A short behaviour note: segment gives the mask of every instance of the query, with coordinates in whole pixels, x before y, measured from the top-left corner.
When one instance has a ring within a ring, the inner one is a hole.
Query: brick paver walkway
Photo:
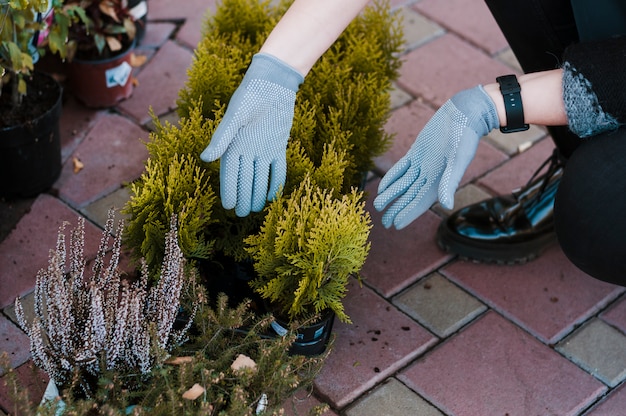
[[[335,324],[336,345],[315,385],[315,396],[301,397],[288,406],[287,414],[299,413],[321,401],[331,405],[328,414],[357,416],[410,415],[528,416],[533,415],[624,415],[626,396],[621,385],[626,377],[626,299],[623,288],[593,280],[570,264],[556,245],[536,261],[520,266],[481,265],[460,260],[441,251],[434,242],[435,229],[446,212],[437,205],[403,231],[385,230],[369,201],[374,223],[371,253],[363,271],[365,285],[352,287],[346,303],[353,325]],[[214,0],[149,0],[149,21],[141,49],[150,61],[136,71],[137,85],[132,97],[110,110],[88,110],[68,97],[64,107],[62,125],[64,169],[52,192],[28,200],[1,203],[2,237],[0,248],[0,350],[9,351],[13,366],[39,395],[47,376],[34,377],[26,368],[29,357],[28,338],[16,327],[11,304],[17,295],[28,297],[33,288],[36,271],[47,264],[48,250],[54,244],[58,226],[65,220],[74,223],[78,214],[87,217],[87,251],[95,251],[107,209],[122,206],[129,195],[122,185],[140,176],[147,153],[140,140],[148,137],[150,106],[161,118],[172,118],[178,90],[183,86],[195,43],[199,42],[204,12],[214,8]],[[445,100],[461,89],[492,81],[500,74],[521,72],[503,37],[482,0],[394,0],[392,6],[404,15],[406,47],[401,75],[393,96],[393,112],[386,128],[397,135],[393,147],[377,161],[379,174],[387,170],[407,150],[426,121]],[[533,126],[528,132],[505,136],[496,132],[483,139],[457,195],[456,207],[522,186],[541,163],[550,155],[553,145],[544,128]],[[8,393],[0,385],[0,409],[8,412]],[[74,174],[72,160],[75,156],[83,162],[84,170]],[[380,177],[374,175],[367,188],[373,196]]]

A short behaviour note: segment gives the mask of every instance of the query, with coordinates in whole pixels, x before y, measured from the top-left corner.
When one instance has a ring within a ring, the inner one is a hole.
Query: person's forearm
[[[525,123],[549,126],[564,125],[568,124],[563,98],[562,79],[562,69],[553,70],[531,73],[518,76],[518,82],[520,83]],[[484,85],[484,89],[494,102],[496,106],[501,126],[506,126],[507,122],[503,98],[497,83]]]
[[[260,52],[268,53],[287,63],[305,76],[323,53],[330,47],[343,31],[365,6],[370,0],[296,0],[277,24],[261,48]]]

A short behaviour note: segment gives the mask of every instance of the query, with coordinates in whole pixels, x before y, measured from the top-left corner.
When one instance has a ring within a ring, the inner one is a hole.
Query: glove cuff
[[[246,77],[254,79],[262,79],[275,84],[279,85],[292,91],[297,92],[304,79],[303,75],[286,63],[270,54],[264,53],[258,53],[253,56],[252,61],[246,73]]]

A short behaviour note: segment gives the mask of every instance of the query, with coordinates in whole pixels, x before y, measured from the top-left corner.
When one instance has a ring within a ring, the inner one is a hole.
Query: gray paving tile
[[[595,376],[609,386],[614,387],[626,378],[626,336],[622,333],[599,319],[594,319],[577,330],[571,335],[558,344],[556,348],[568,358]]]
[[[130,198],[130,190],[126,187],[121,187],[115,191],[92,203],[80,210],[85,216],[98,225],[103,228],[107,220],[109,210],[114,208],[115,212],[114,220],[116,225],[122,218],[126,219],[128,216],[123,214],[120,212]]]
[[[435,273],[421,280],[415,285],[394,298],[393,303],[410,316],[442,338],[448,336],[472,320],[487,309],[485,305],[438,273]]]
[[[452,210],[445,209],[440,203],[436,203],[433,210],[441,215],[441,216],[446,217],[452,213],[468,205],[490,198],[492,195],[476,185],[471,184],[461,188],[455,193],[454,206]]]
[[[531,147],[540,140],[546,137],[547,133],[546,129],[543,127],[532,125],[527,131],[510,134],[506,134],[502,133],[498,130],[494,130],[484,139],[510,156],[523,152]]]
[[[377,388],[365,395],[345,412],[345,416],[405,416],[409,415],[430,416],[443,416],[441,412],[395,378],[391,378],[380,384]]]

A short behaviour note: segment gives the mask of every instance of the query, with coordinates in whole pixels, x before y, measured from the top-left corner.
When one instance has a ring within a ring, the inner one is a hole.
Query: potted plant
[[[113,230],[113,217],[110,213],[100,246],[89,275],[83,253],[84,221],[80,219],[67,244],[64,226],[60,231],[55,249],[51,251],[49,266],[38,273],[35,297],[34,318],[28,323],[20,299],[15,300],[18,323],[31,339],[31,351],[34,363],[47,372],[51,379],[41,403],[31,400],[27,389],[21,388],[5,357],[0,356],[0,365],[6,374],[7,383],[14,396],[16,414],[33,415],[90,414],[204,414],[279,415],[282,403],[298,389],[311,387],[314,378],[321,368],[324,356],[312,358],[288,355],[288,348],[296,335],[270,339],[259,336],[269,326],[269,318],[253,315],[245,302],[231,309],[225,296],[220,296],[213,308],[203,301],[207,296],[202,288],[192,284],[194,272],[186,264],[179,247],[176,220],[173,216],[165,243],[166,257],[158,279],[151,284],[144,263],[139,278],[123,274],[119,268],[123,222],[118,226],[113,243],[109,244]],[[176,325],[181,308],[191,312],[186,324]],[[232,332],[245,325],[247,332]]]
[[[371,223],[370,217],[364,207],[363,193],[355,191],[334,198],[332,190],[321,188],[307,175],[298,188],[287,197],[281,196],[271,203],[260,231],[246,239],[247,250],[252,256],[257,277],[250,282],[251,287],[267,301],[276,318],[271,327],[282,336],[293,322],[311,322],[298,330],[298,335],[293,352],[315,354],[323,351],[335,316],[342,322],[351,322],[344,309],[342,301],[346,294],[350,277],[357,277],[369,251],[370,245],[368,240]]]
[[[131,58],[136,42],[135,36],[137,28],[134,16],[126,0],[63,0],[63,11],[72,22],[68,35],[67,85],[74,95],[88,107],[99,108],[112,106],[121,100],[130,97],[133,91]]]
[[[34,70],[34,64],[42,50],[42,41],[46,42],[52,51],[65,57],[66,45],[63,33],[67,34],[69,23],[58,13],[59,6],[57,2],[36,0],[12,1],[0,0],[0,31],[0,146],[0,196],[32,196],[49,188],[61,172],[61,151],[59,125],[62,105],[62,89],[59,83],[49,75]],[[49,37],[45,36],[54,27]]]
[[[32,321],[27,323],[19,297],[15,303],[16,315],[20,326],[30,338],[33,361],[50,376],[50,391],[63,391],[72,397],[94,397],[101,376],[106,372],[115,374],[127,389],[132,391],[148,377],[155,366],[162,364],[172,349],[184,341],[197,307],[190,310],[190,319],[184,327],[176,329],[175,324],[185,285],[193,285],[193,277],[178,246],[176,220],[173,216],[165,243],[167,253],[156,284],[149,286],[144,266],[138,279],[124,275],[120,268],[122,220],[119,226],[112,246],[108,243],[113,232],[113,215],[111,210],[103,234],[102,240],[90,274],[86,269],[87,262],[84,256],[84,220],[81,216],[68,244],[63,225],[60,229],[55,250],[51,250],[48,267],[38,272],[35,293],[35,315]]]
[[[241,80],[249,62],[286,8],[287,3],[273,4],[251,0],[224,0],[207,22],[204,36],[196,49],[186,85],[178,95],[178,123],[161,123],[154,117],[155,128],[146,144],[149,155],[144,172],[140,179],[130,185],[131,197],[123,210],[129,217],[124,240],[135,258],[144,257],[152,269],[162,261],[163,253],[161,242],[168,216],[178,213],[182,248],[185,258],[198,267],[201,280],[214,296],[223,287],[243,288],[254,295],[247,281],[256,278],[251,254],[246,248],[246,239],[259,232],[270,209],[241,218],[223,208],[219,196],[219,162],[204,163],[199,158],[224,113],[226,104]],[[283,201],[302,187],[307,175],[312,184],[338,200],[362,185],[363,174],[373,166],[373,158],[385,151],[390,138],[383,128],[389,114],[389,91],[400,64],[396,53],[403,42],[395,15],[389,13],[385,5],[374,3],[357,18],[311,70],[298,93],[292,130],[287,149],[287,180],[283,189]],[[238,294],[226,291],[232,300]],[[244,282],[232,282],[241,278]]]

